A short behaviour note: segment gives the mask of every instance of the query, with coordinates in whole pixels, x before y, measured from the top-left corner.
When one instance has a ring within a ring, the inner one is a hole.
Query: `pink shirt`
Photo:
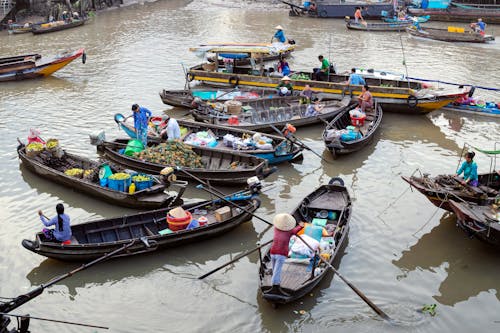
[[[275,227],[274,230],[274,234],[272,246],[270,252],[271,254],[275,254],[279,255],[288,256],[289,248],[289,243],[291,236],[297,234],[302,228],[300,225],[289,231],[284,231],[280,230]]]

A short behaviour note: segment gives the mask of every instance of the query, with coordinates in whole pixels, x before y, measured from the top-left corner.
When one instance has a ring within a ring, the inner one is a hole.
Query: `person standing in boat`
[[[373,98],[370,92],[369,91],[369,86],[365,84],[362,88],[362,92],[358,100],[358,104],[361,109],[362,112],[364,113],[366,109],[372,109],[373,107]]]
[[[134,120],[134,126],[136,133],[136,138],[142,142],[145,147],[147,145],[148,127],[149,118],[152,116],[152,112],[145,107],[141,107],[137,104],[132,104],[132,108]]]
[[[286,38],[283,29],[284,28],[280,25],[279,25],[274,28],[277,30],[274,35],[271,41],[273,41],[274,38],[276,38],[278,42],[283,43],[287,42],[286,41]]]
[[[43,213],[41,209],[38,212],[41,221],[46,227],[55,226],[55,229],[50,229],[44,228],[43,231],[48,240],[52,240],[62,242],[62,243],[70,241],[72,235],[70,223],[70,217],[64,213],[64,208],[63,204],[59,203],[56,207],[57,216],[49,220]]]
[[[280,213],[275,216],[273,220],[274,230],[273,242],[270,250],[272,270],[272,289],[278,289],[277,291],[283,293],[280,288],[282,267],[288,255],[289,249],[289,242],[292,235],[296,235],[303,227],[302,221],[298,226],[295,219],[292,215],[285,213]]]
[[[465,156],[465,160],[457,171],[455,175],[457,177],[463,173],[463,181],[460,182],[464,185],[478,186],[478,181],[477,164],[473,160],[475,153],[473,152],[467,152]]]
[[[361,12],[361,7],[356,7],[356,9],[354,14],[355,24],[362,23],[364,24],[365,22]]]
[[[279,96],[291,96],[293,92],[293,87],[291,83],[290,84],[291,79],[287,76],[284,76],[281,80],[280,84],[276,87],[277,91]]]
[[[181,134],[180,127],[176,119],[172,118],[169,116],[167,116],[166,124],[165,128],[161,131],[160,135],[162,139],[163,140],[174,141],[179,141],[181,137]]]
[[[484,36],[485,34],[486,23],[482,21],[482,18],[478,18],[477,22],[473,23],[471,23],[471,27],[475,32],[479,33]]]

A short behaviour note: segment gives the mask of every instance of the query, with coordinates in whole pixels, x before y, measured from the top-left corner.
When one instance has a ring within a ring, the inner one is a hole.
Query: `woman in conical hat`
[[[295,219],[292,215],[285,213],[280,213],[275,216],[273,220],[274,230],[274,234],[272,246],[270,251],[272,268],[272,282],[273,288],[279,287],[281,280],[281,269],[288,255],[289,248],[288,247],[291,236],[297,234],[302,229],[303,223],[301,222],[298,226]]]

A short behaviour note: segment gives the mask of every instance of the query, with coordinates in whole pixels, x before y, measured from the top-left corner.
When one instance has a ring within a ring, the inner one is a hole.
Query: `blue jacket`
[[[353,73],[351,74],[350,75],[350,84],[355,85],[365,85],[365,80],[358,74]]]
[[[144,107],[139,107],[139,112],[133,112],[134,122],[134,126],[136,130],[141,129],[147,128],[149,119],[152,115],[151,111]]]
[[[41,217],[40,215],[41,222],[47,227],[55,225],[54,233],[53,233],[55,238],[59,241],[63,242],[70,239],[72,235],[70,223],[70,217],[66,214],[62,214],[61,217],[63,221],[63,226],[62,230],[63,231],[59,230],[58,221],[58,217],[57,215],[51,219],[49,220],[42,215]]]
[[[466,161],[464,161],[461,166],[457,172],[459,176],[463,171],[464,175],[464,180],[469,180],[471,181],[478,180],[477,168],[477,164],[474,162],[469,163]]]
[[[286,42],[286,40],[283,30],[277,30],[275,34],[274,35],[275,38],[278,39],[279,42],[284,43]]]

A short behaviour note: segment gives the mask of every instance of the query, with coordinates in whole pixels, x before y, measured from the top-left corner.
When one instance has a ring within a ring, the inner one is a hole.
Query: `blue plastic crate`
[[[153,183],[152,179],[151,179],[147,181],[142,181],[138,182],[136,181],[134,182],[136,186],[136,191],[139,191],[152,187]]]

